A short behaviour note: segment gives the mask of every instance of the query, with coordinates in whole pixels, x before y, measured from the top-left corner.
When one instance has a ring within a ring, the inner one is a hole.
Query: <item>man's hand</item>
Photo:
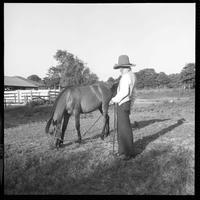
[[[117,103],[117,102],[114,96],[111,100],[112,103]]]
[[[109,105],[113,105],[118,102],[114,102],[112,98],[109,104]]]

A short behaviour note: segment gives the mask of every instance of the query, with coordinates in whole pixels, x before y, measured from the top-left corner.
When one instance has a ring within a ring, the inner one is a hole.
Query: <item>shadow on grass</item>
[[[166,128],[153,135],[145,137],[139,140],[134,143],[134,147],[136,151],[136,154],[138,154],[142,152],[148,144],[156,139],[160,136],[170,131],[183,123],[184,119],[181,119],[177,121],[177,123]],[[136,127],[142,128],[156,122],[162,122],[170,119],[154,119],[152,120],[148,120],[137,122],[131,125],[133,127],[134,125],[134,129]],[[83,144],[87,143],[87,142],[95,139],[100,138],[101,134],[99,134],[83,139],[82,140],[81,144]],[[75,143],[75,141],[70,141],[70,142],[63,144],[61,148],[63,148],[67,146],[71,145]],[[115,130],[111,130],[109,136],[113,131]],[[139,151],[137,150],[140,149]]]
[[[175,128],[183,124],[185,120],[186,119],[182,118],[177,121],[178,122],[168,127],[163,129],[156,133],[152,135],[144,137],[141,139],[137,140],[134,144],[134,149],[136,153],[136,155],[137,155],[143,152],[148,144],[155,140],[159,137],[171,131]]]
[[[166,121],[171,119],[168,118],[166,119],[157,119],[147,120],[136,122],[135,120],[135,122],[131,124],[131,127],[134,129],[135,128],[139,129],[149,125],[157,122],[161,122]],[[100,138],[101,134],[96,134],[96,135],[86,138],[82,139],[82,144],[84,144],[88,142],[86,141],[90,141],[94,139]],[[71,141],[63,145],[63,147],[68,146],[74,143],[75,143],[75,141]],[[109,134],[108,136],[115,131],[113,130],[115,129],[111,129]]]
[[[74,152],[67,155],[66,152],[59,152],[55,151],[47,160],[46,156],[41,154],[31,158],[27,157],[27,162],[25,162],[25,168],[21,167],[21,162],[19,159],[15,167],[13,159],[10,165],[6,164],[5,190],[7,194],[92,194],[102,194],[106,195],[111,194],[169,194],[194,194],[194,180],[193,173],[190,168],[191,151],[180,149],[174,152],[172,144],[166,144],[164,145],[156,145],[151,149],[143,154],[139,157],[126,161],[116,159],[110,155],[105,156],[105,152],[98,147],[94,146],[83,151]],[[184,123],[184,119],[180,119],[174,124],[160,131],[153,135],[145,137],[141,140],[137,141],[135,144],[142,152],[149,143]],[[40,163],[40,157],[41,157],[45,160]]]
[[[104,163],[97,166],[93,173],[88,177],[80,180],[76,185],[77,187],[73,187],[69,194],[102,194],[106,195],[111,194],[123,194],[121,195],[130,194],[154,194],[152,195],[161,194],[188,194],[187,185],[191,185],[189,189],[192,194],[193,188],[193,183],[192,172],[188,170],[189,166],[188,160],[191,152],[178,152],[170,153],[173,151],[171,145],[167,145],[159,148],[151,150],[135,161],[131,160],[127,162],[120,160],[116,159],[109,165],[106,168]]]
[[[30,123],[46,121],[49,118],[52,107],[52,105],[46,105],[42,106],[33,106],[35,107],[28,106],[16,107],[4,110],[4,129],[7,128],[13,128],[18,126],[23,125]]]
[[[30,174],[34,179],[30,179],[27,175],[32,172],[30,170],[28,174],[24,175],[24,181],[21,188],[16,187],[16,192],[30,194],[34,192],[45,194],[74,194],[72,195],[81,194],[96,194],[100,195],[116,194],[120,194],[124,195],[129,194],[139,194],[137,195],[146,194],[188,194],[188,191],[192,193],[193,191],[193,183],[192,172],[188,170],[190,166],[189,163],[190,152],[184,151],[173,152],[171,144],[154,148],[144,154],[144,155],[137,159],[133,159],[126,162],[119,159],[114,159],[101,157],[102,161],[98,161],[92,156],[91,152],[96,150],[94,147],[83,152],[77,152],[72,154],[65,158],[55,158],[55,160],[49,160],[50,162],[43,166],[39,166],[37,172],[40,174]],[[33,182],[37,179],[37,183]],[[189,191],[187,188],[189,184]]]
[[[100,138],[101,134],[99,134],[83,139],[82,140],[80,144],[81,146],[81,144],[85,144],[90,141],[94,140],[98,138]],[[76,140],[65,140],[66,144],[65,142],[61,147],[62,148],[64,148],[73,144],[77,143]]]
[[[94,140],[98,138],[100,138],[101,134],[96,134],[96,135],[82,139],[80,145],[83,144],[85,144],[90,141]],[[67,140],[69,139],[64,140],[64,144],[62,144],[60,148],[64,148],[73,144],[78,143],[77,141],[78,137],[77,139]],[[55,141],[54,143],[56,143],[56,138]]]
[[[165,121],[170,120],[169,118],[167,119],[157,119],[147,120],[136,122],[135,120],[135,122],[131,124],[131,126],[134,130],[135,128],[139,129],[154,123],[157,122],[161,122]]]
[[[86,168],[90,158],[90,151],[86,150],[76,153],[71,153],[67,155],[60,151],[53,151],[46,157],[40,153],[35,155],[27,156],[23,157],[23,159],[15,158],[11,160],[6,165],[6,169],[4,174],[5,186],[4,188],[5,194],[59,194],[60,189],[62,190],[63,186],[66,190],[66,193],[70,193],[71,188],[67,187],[78,181],[75,178],[79,179],[79,175],[78,173],[82,168]]]

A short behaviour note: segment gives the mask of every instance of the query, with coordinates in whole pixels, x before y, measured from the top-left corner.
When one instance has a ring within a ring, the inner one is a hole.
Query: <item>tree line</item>
[[[51,66],[48,70],[46,77],[42,79],[36,75],[32,75],[26,78],[36,82],[41,83],[47,88],[62,88],[68,86],[72,86],[87,85],[92,84],[99,81],[98,77],[95,73],[91,72],[84,62],[76,56],[71,53],[64,50],[58,50],[54,56],[55,60],[59,63],[55,66]],[[149,68],[143,69],[135,73],[137,78],[136,89],[153,88],[161,88],[165,87],[170,88],[184,87],[195,88],[195,63],[187,63],[183,68],[180,73],[172,74],[168,75],[163,72],[157,73],[153,68]],[[111,83],[115,81],[114,77],[110,77],[106,82]]]
[[[136,84],[136,88],[139,89],[159,88],[176,88],[180,87],[189,88],[195,88],[195,64],[193,63],[187,63],[183,68],[180,73],[172,74],[170,74],[168,75],[163,72],[157,73],[156,72],[153,68],[149,68],[143,69],[137,72],[135,72],[137,80]],[[116,80],[115,79],[111,77],[107,80],[110,82],[114,82]]]

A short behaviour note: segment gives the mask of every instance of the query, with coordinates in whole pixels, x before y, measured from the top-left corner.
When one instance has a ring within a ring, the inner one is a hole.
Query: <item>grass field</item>
[[[113,144],[113,131],[103,142],[99,137],[102,125],[102,118],[84,138],[82,144],[73,143],[77,136],[74,125],[74,117],[70,119],[68,128],[66,132],[64,144],[60,150],[52,149],[51,145],[52,139],[44,133],[45,122],[50,112],[50,107],[18,108],[5,110],[4,116],[5,120],[4,152],[4,182],[5,194],[135,194],[139,195],[148,194],[157,194],[194,195],[194,131],[194,91],[187,92],[180,94],[173,91],[175,90],[161,91],[139,91],[138,95],[130,116],[133,129],[134,145],[137,156],[129,161],[122,161],[113,156],[112,152]],[[81,118],[81,132],[83,133],[97,118],[101,114],[94,112]],[[113,108],[109,109],[111,131],[113,128]],[[115,151],[117,151],[117,142],[115,145]],[[137,121],[137,128],[135,125]]]

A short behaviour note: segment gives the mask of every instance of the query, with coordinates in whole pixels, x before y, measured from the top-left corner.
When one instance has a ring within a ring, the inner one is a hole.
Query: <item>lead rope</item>
[[[82,137],[85,136],[86,132],[87,134],[91,128],[98,122],[102,115],[100,115],[97,119],[92,125],[93,126],[89,126],[91,127],[87,129],[82,135]],[[63,140],[55,135],[54,136],[54,137],[62,141],[63,141]],[[72,141],[70,140],[64,140],[67,141]]]
[[[115,140],[115,134],[116,134],[118,130],[117,129],[117,105],[115,102],[114,107],[114,129],[113,142],[113,156],[114,154]]]
[[[92,126],[83,133],[82,136],[85,136],[86,133],[89,132],[89,131],[98,121],[101,117],[103,115],[100,115],[98,119],[94,122]]]

